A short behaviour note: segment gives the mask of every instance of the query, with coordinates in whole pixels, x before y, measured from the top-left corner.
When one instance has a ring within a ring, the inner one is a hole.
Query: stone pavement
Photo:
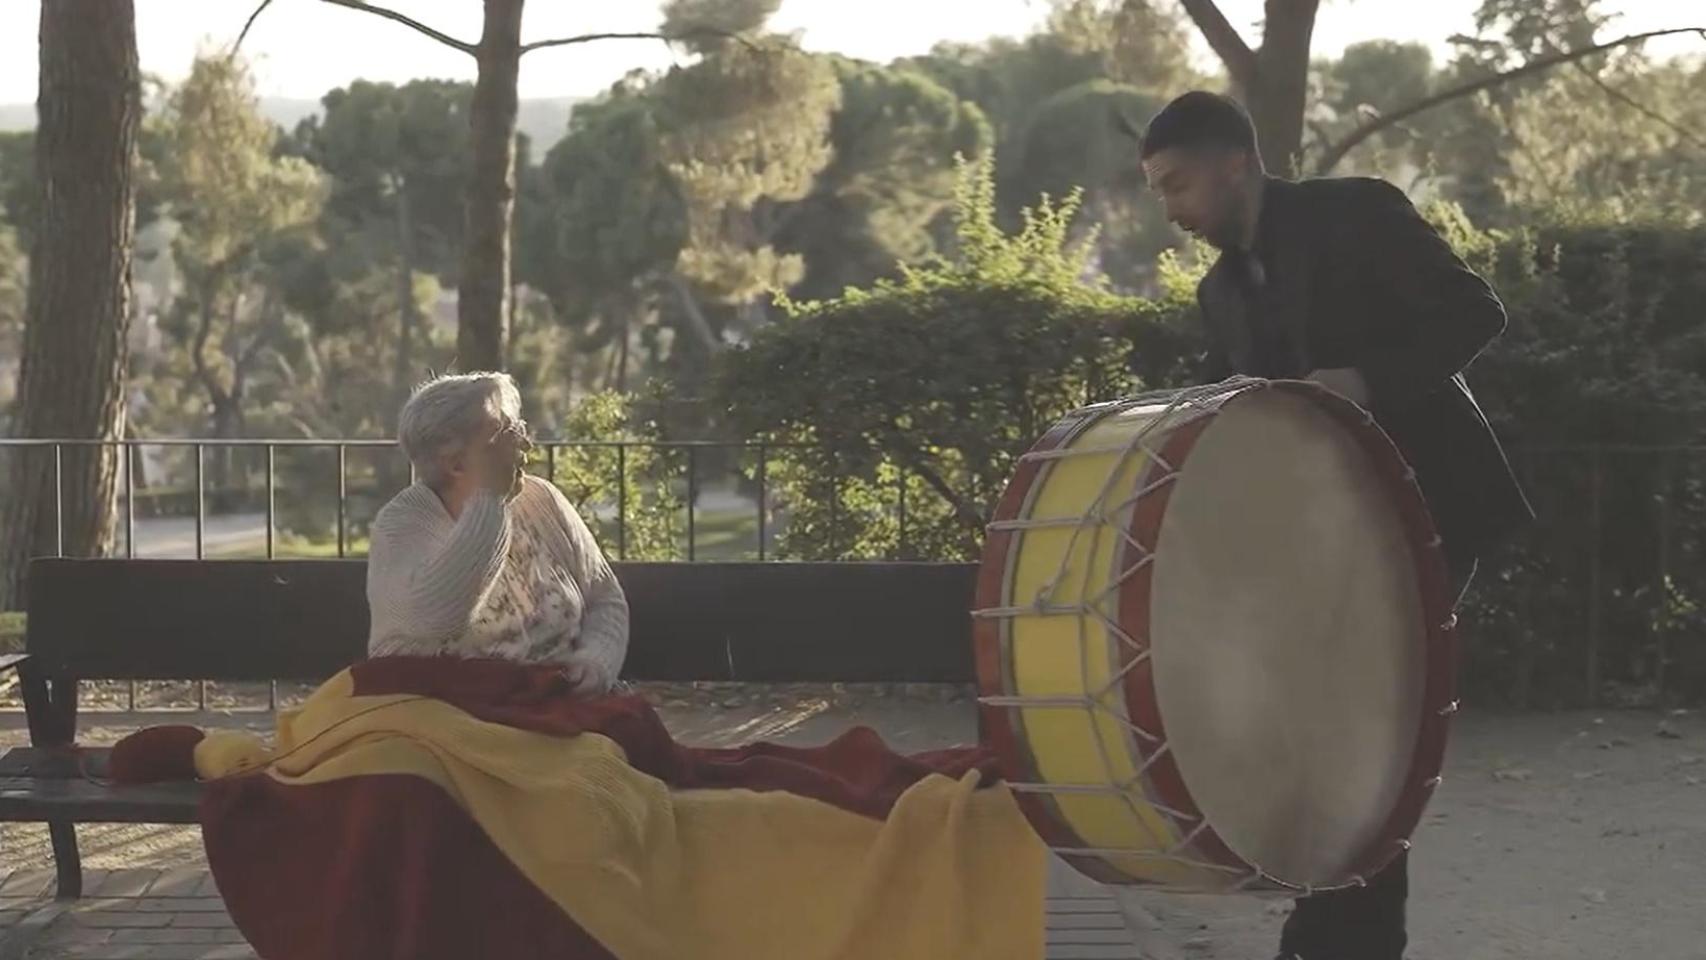
[[[166,869],[86,870],[84,898],[71,903],[52,900],[53,872],[39,869],[15,871],[0,878],[0,960],[258,960],[228,916],[210,875],[203,866]],[[1062,866],[1050,878],[1046,960],[1140,960],[1115,901],[1104,892],[1073,877]]]
[[[7,960],[228,960],[255,960],[255,954],[232,924],[205,868],[91,870],[85,872],[85,897],[76,901],[56,901],[52,899],[53,876],[50,870],[28,870],[11,873],[0,884],[0,958]]]

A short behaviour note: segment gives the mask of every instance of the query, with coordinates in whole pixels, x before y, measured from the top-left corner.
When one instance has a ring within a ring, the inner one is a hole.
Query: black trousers
[[[1319,894],[1297,900],[1281,932],[1280,957],[1302,960],[1402,960],[1407,943],[1406,912],[1408,888],[1407,851],[1399,854],[1386,868],[1369,880],[1366,886]],[[1447,546],[1447,560],[1458,605],[1475,573],[1478,559],[1471,555],[1455,555]]]

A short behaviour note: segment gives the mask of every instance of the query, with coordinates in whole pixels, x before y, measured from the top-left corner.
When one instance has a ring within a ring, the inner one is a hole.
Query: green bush
[[[723,358],[712,384],[715,398],[741,433],[779,445],[769,465],[770,486],[789,518],[778,540],[779,555],[811,559],[919,558],[964,559],[978,555],[984,521],[1021,455],[1055,420],[1084,402],[1120,395],[1138,385],[1132,362],[1134,341],[1177,338],[1178,309],[1121,295],[1086,281],[1093,239],[1070,235],[1077,195],[1027,211],[1023,230],[1009,237],[996,226],[991,169],[986,162],[962,166],[957,202],[956,256],[902,271],[901,278],[820,302],[799,303],[781,298],[784,318]]]
[[[676,491],[685,478],[684,458],[679,451],[657,446],[660,437],[655,423],[635,416],[630,399],[613,391],[583,397],[571,410],[559,433],[570,443],[626,438],[635,442],[624,447],[596,445],[559,447],[554,455],[553,480],[592,527],[610,557],[632,560],[668,560],[680,558],[679,544],[684,528],[684,502]]]
[[[1472,697],[1520,705],[1561,705],[1596,700],[1651,702],[1662,699],[1700,700],[1706,693],[1706,620],[1700,614],[1701,584],[1706,583],[1706,473],[1700,452],[1686,450],[1706,438],[1706,230],[1665,225],[1544,224],[1508,233],[1481,233],[1450,208],[1437,208],[1434,216],[1472,263],[1490,278],[1508,307],[1510,327],[1470,372],[1476,391],[1508,447],[1541,519],[1525,536],[1483,567],[1469,617],[1467,683]]]

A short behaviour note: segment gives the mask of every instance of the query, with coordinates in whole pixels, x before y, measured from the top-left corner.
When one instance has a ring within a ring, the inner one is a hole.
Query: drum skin
[[[1414,479],[1391,443],[1359,407],[1311,384],[1242,379],[1213,387],[1089,407],[1061,419],[1020,463],[993,518],[980,571],[974,636],[984,730],[1039,837],[1078,870],[1101,882],[1181,891],[1295,894],[1361,883],[1406,845],[1438,780],[1454,698],[1455,642],[1444,558]]]

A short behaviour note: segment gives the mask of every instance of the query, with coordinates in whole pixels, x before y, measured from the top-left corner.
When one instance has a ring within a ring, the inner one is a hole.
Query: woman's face
[[[459,485],[481,484],[484,478],[499,478],[505,476],[512,478],[511,493],[519,489],[528,455],[535,447],[526,421],[496,413],[487,413],[476,425],[461,447],[451,454],[450,473]]]

